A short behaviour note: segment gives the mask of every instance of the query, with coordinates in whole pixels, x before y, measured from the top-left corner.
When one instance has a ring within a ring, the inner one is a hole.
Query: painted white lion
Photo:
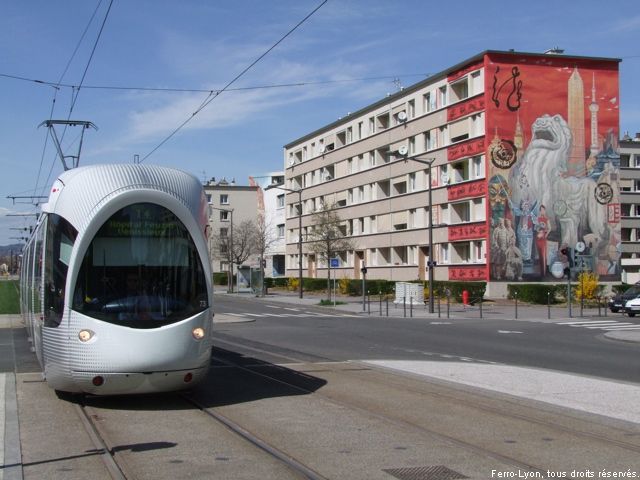
[[[607,235],[606,221],[607,207],[597,202],[595,194],[597,183],[589,177],[581,177],[567,176],[568,161],[572,143],[571,130],[561,115],[542,115],[532,125],[532,138],[523,156],[514,166],[510,174],[510,183],[513,194],[511,199],[512,205],[519,205],[523,200],[545,206],[547,214],[552,224],[560,229],[561,243],[573,247],[585,234],[592,233],[602,242]]]

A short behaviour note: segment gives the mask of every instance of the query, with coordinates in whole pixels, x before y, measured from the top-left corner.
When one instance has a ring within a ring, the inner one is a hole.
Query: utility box
[[[412,303],[415,305],[424,305],[424,289],[421,283],[396,282],[395,287],[395,297],[394,304],[402,304],[406,301],[406,304]]]

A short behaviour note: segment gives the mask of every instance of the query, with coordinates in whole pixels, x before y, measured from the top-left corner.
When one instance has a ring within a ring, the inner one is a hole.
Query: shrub
[[[546,305],[549,300],[551,304],[555,304],[566,299],[566,286],[561,284],[508,284],[508,299],[515,299],[515,295],[517,291],[518,300],[529,303],[536,304]]]
[[[298,279],[294,277],[290,277],[289,279],[288,277],[287,286],[288,290],[294,291],[298,290],[299,286],[299,281]]]
[[[213,281],[214,285],[228,285],[227,274],[227,272],[216,272],[214,273],[213,274]]]
[[[455,301],[460,302],[462,301],[462,293],[465,289],[469,294],[470,302],[473,304],[483,299],[486,288],[486,282],[468,282],[446,281],[434,281],[434,297],[446,298],[448,290],[450,295]],[[428,298],[428,283],[426,280],[424,283],[426,298]]]
[[[350,294],[351,281],[352,280],[346,277],[342,277],[338,282],[339,286],[339,292],[344,295],[349,294]]]
[[[575,288],[575,298],[579,300],[584,299],[592,300],[599,296],[601,288],[599,287],[597,274],[592,272],[582,272],[579,273]]]

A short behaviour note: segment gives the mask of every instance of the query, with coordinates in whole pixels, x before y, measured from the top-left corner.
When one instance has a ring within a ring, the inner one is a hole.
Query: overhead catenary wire
[[[140,160],[140,164],[161,147],[179,131],[187,125],[192,119],[212,102],[218,96],[225,91],[248,71],[259,62],[304,23],[324,5],[326,4],[328,0],[324,0],[306,16],[255,60],[238,74],[219,91],[214,94],[210,92],[198,109],[194,112],[181,124],[153,149]]]
[[[52,101],[52,104],[49,115],[49,120],[52,120],[58,92],[59,92],[61,83],[70,67],[72,62],[76,55],[103,1],[99,0],[86,26],[77,43],[75,48],[58,80],[55,84],[47,83],[47,84],[55,89]],[[48,144],[49,136],[48,134],[45,138],[45,142],[43,148],[39,167],[33,192],[37,192],[41,173]],[[53,162],[55,162],[55,158],[54,156]],[[48,181],[44,183],[46,185]]]
[[[228,88],[224,92],[234,92],[256,90],[298,87],[369,81],[382,80],[411,77],[427,77],[431,75],[430,73],[411,73],[387,75],[326,80],[304,81],[275,84],[259,85],[242,87]],[[82,89],[133,91],[163,92],[172,93],[221,93],[221,89],[166,87],[117,86],[99,85],[84,85]],[[58,83],[21,77],[13,75],[4,74],[0,74],[1,77],[21,80],[39,84],[63,88],[79,88],[75,85]]]
[[[95,40],[80,81],[79,85],[72,90],[72,97],[67,120],[70,120],[81,89],[91,64],[100,39],[113,4],[113,0],[110,0],[99,30]],[[53,171],[53,167],[55,163],[55,157],[54,159],[47,178],[43,185],[43,193],[49,182]],[[66,125],[60,138],[60,144],[64,138],[67,127]],[[90,23],[93,19],[97,10],[97,7],[92,16]],[[102,2],[102,0],[99,1],[98,8]],[[88,25],[85,30],[85,34],[88,27]],[[84,32],[82,37],[84,39]]]

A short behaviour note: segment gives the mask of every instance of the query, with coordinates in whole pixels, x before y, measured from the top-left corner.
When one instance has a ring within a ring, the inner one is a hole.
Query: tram
[[[35,229],[24,250],[21,277],[21,310],[30,339],[48,384],[57,391],[103,395],[142,393],[178,390],[191,387],[205,377],[210,362],[212,326],[212,278],[206,240],[208,207],[201,183],[190,174],[166,167],[132,164],[85,166],[66,171],[54,182]]]

